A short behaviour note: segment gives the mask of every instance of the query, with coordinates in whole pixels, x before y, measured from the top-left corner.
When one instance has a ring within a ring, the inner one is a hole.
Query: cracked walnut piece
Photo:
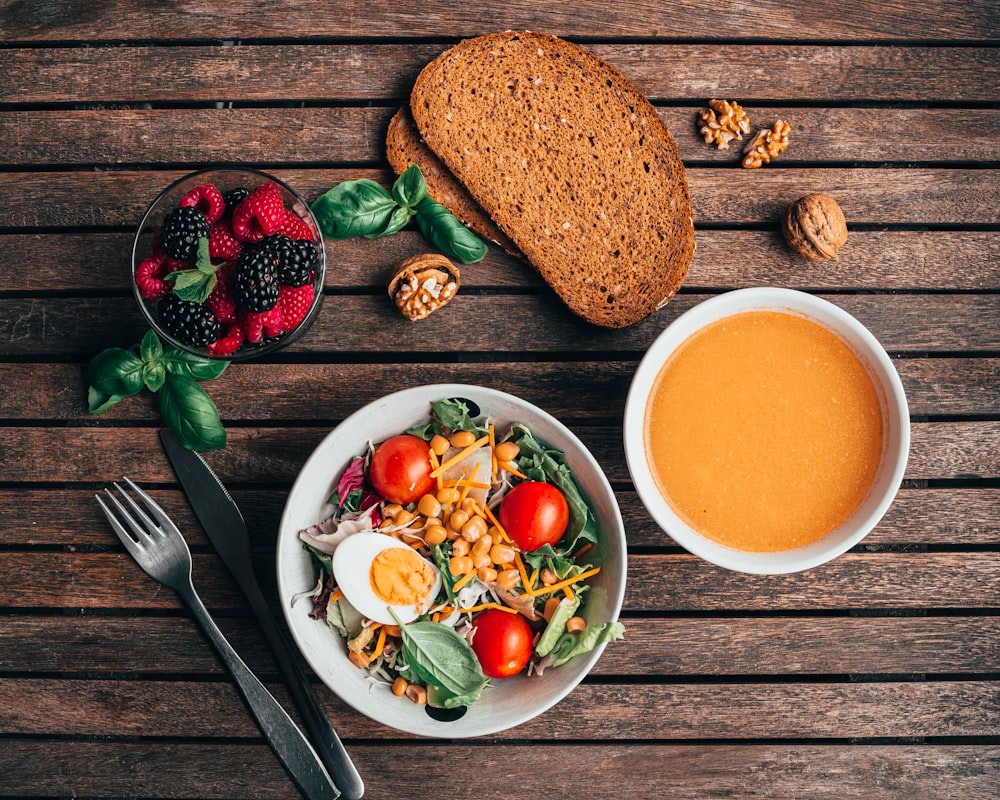
[[[771,128],[764,128],[745,146],[742,167],[750,169],[758,168],[775,158],[788,147],[789,124],[782,120],[777,120]]]
[[[388,285],[388,294],[402,314],[411,320],[422,320],[449,302],[457,293],[460,283],[459,270],[445,256],[438,254],[422,254],[407,259],[399,264]]]
[[[714,143],[720,150],[729,149],[729,143],[734,139],[742,140],[744,134],[750,133],[750,121],[744,110],[738,103],[714,99],[709,102],[709,109],[700,111],[698,117],[699,131],[703,136],[706,143]]]

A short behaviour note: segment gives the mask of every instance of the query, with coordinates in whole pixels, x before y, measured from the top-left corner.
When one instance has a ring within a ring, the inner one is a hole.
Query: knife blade
[[[184,448],[172,431],[160,430],[161,443],[199,523],[245,595],[269,644],[292,697],[315,744],[317,752],[345,800],[360,800],[364,793],[364,783],[311,686],[292,653],[290,645],[275,621],[253,570],[249,535],[243,515],[223,484],[198,453]]]

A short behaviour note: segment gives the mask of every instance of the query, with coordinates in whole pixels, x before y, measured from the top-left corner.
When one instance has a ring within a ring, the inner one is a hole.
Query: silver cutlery
[[[279,668],[321,759],[346,800],[358,800],[365,794],[363,781],[294,655],[285,636],[279,628],[258,583],[252,564],[250,535],[240,509],[217,476],[197,453],[182,446],[176,436],[167,428],[160,431],[161,442],[192,508],[203,529],[245,595],[269,644]]]
[[[148,575],[175,591],[191,610],[232,676],[265,737],[290,776],[304,796],[310,800],[337,800],[340,794],[313,748],[283,708],[244,663],[218,628],[196,592],[191,579],[192,561],[189,549],[180,531],[159,505],[132,481],[124,478],[128,485],[141,502],[142,506],[117,483],[113,483],[118,495],[106,488],[107,501],[99,495],[95,496],[114,530],[130,554]]]

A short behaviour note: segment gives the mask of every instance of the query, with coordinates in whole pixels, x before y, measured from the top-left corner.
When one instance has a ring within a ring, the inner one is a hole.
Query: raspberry
[[[285,211],[280,191],[275,184],[268,182],[254,189],[249,196],[233,210],[233,232],[236,238],[243,241],[258,242],[266,236],[276,233],[285,219]]]
[[[232,296],[231,283],[231,270],[222,267],[216,274],[218,279],[215,287],[205,302],[205,306],[211,310],[220,323],[230,323],[236,321],[236,303]]]
[[[249,343],[258,344],[262,342],[265,337],[275,337],[284,333],[286,329],[282,309],[276,306],[268,311],[258,313],[245,311],[238,312],[239,321]]]
[[[209,254],[212,259],[228,262],[236,262],[243,251],[243,243],[236,239],[233,235],[230,228],[225,222],[220,221],[211,225],[209,235]]]
[[[204,214],[194,207],[188,206],[180,206],[171,211],[165,218],[160,233],[160,243],[164,252],[169,256],[184,261],[196,259],[199,239],[209,235],[210,226]]]
[[[136,270],[135,281],[141,296],[148,300],[157,300],[167,295],[172,289],[172,285],[161,278],[166,272],[165,266],[168,260],[165,254],[160,253],[143,260]]]
[[[280,286],[276,308],[281,309],[286,329],[290,331],[300,324],[308,312],[315,296],[314,288],[310,283],[299,287],[285,286]]]
[[[307,223],[291,210],[286,210],[281,226],[277,232],[293,239],[298,239],[314,241],[315,237],[313,230]]]
[[[276,260],[272,254],[263,250],[246,251],[236,264],[233,282],[233,296],[239,308],[253,312],[263,312],[273,307],[278,298],[278,281]]]
[[[202,212],[210,224],[217,222],[222,216],[225,210],[225,202],[220,191],[213,184],[205,184],[196,187],[183,196],[179,203],[181,207],[192,206]]]
[[[178,340],[190,346],[201,347],[210,344],[218,338],[221,326],[211,311],[202,304],[182,299],[173,294],[168,294],[160,302],[158,307],[163,328]]]
[[[214,356],[226,356],[230,355],[240,348],[244,341],[245,335],[243,329],[235,322],[229,326],[224,335],[220,336],[216,341],[207,346],[208,352]]]

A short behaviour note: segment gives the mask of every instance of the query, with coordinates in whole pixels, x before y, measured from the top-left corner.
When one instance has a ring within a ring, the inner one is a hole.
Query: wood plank
[[[864,539],[861,549],[874,552],[888,547],[916,549],[943,545],[952,547],[1000,545],[1000,488],[947,488],[935,489],[903,487],[880,524]],[[93,501],[94,489],[6,489],[0,488],[0,544],[7,548],[55,547],[68,549],[116,549],[103,515]],[[232,493],[247,520],[255,548],[263,552],[272,550],[287,495],[287,488],[270,487],[266,489],[233,489]],[[676,547],[672,539],[655,524],[633,491],[622,489],[616,493],[631,548]],[[152,489],[153,494],[170,512],[193,546],[209,546],[179,489]],[[63,510],[74,509],[73,525],[66,527],[58,523]]]
[[[629,613],[654,614],[673,612],[734,611],[762,612],[915,609],[1000,609],[1000,554],[991,551],[982,553],[848,553],[827,564],[804,573],[776,576],[756,576],[722,570],[687,554],[677,555],[634,554],[629,558],[624,609]],[[87,609],[137,609],[178,611],[181,607],[179,599],[152,582],[124,552],[92,553],[9,552],[0,552],[0,568],[6,579],[0,587],[0,607],[31,610],[64,608]],[[245,612],[245,601],[215,555],[194,555],[194,576],[207,606],[222,613]],[[261,564],[257,574],[272,593],[276,579]]]
[[[1000,722],[1000,707],[995,687],[988,682],[945,681],[812,684],[603,684],[588,682],[578,687],[554,709],[510,731],[493,734],[492,739],[603,740],[616,737],[623,729],[638,740],[732,739],[814,739],[856,737],[990,736]],[[257,739],[260,733],[231,682],[16,679],[0,678],[0,735],[140,736]],[[342,702],[333,702],[334,723],[340,736],[351,739],[385,738],[385,727],[349,710]],[[280,703],[290,704],[283,685],[268,686]],[[740,716],[726,712],[734,708],[744,709]]]
[[[1000,616],[954,617],[823,617],[626,618],[626,637],[605,650],[591,675],[618,678],[762,676],[835,676],[926,677],[961,673],[966,678],[1000,672]],[[188,617],[130,616],[75,617],[72,625],[62,624],[60,616],[20,614],[7,616],[0,632],[0,671],[10,678],[80,676],[90,678],[159,676],[160,681],[174,675],[182,677],[225,675],[224,670],[196,623]],[[263,680],[280,681],[274,662],[254,619],[218,617],[220,628],[250,667]],[[338,704],[326,690],[319,689],[325,701]]]
[[[224,162],[238,159],[233,147],[247,147],[247,136],[234,138],[233,131],[253,131],[252,145],[286,163],[313,161],[385,162],[385,128],[399,101],[382,107],[234,108],[155,109],[123,108],[6,111],[0,118],[0,163],[10,165],[126,164],[135,163]],[[1000,115],[997,110],[868,108],[762,107],[744,104],[755,131],[781,118],[791,125],[790,147],[781,157],[782,167],[810,163],[955,163],[1000,161],[1000,147],[994,134]],[[660,109],[685,162],[739,165],[741,141],[724,151],[706,144],[698,132],[697,113],[704,105]]]
[[[135,463],[146,466],[141,480],[147,483],[173,482],[174,476],[161,451],[155,428],[61,428],[56,435],[51,428],[28,427],[4,429],[4,458],[0,466],[0,481],[37,482],[93,482],[116,480]],[[904,478],[910,480],[951,479],[961,478],[994,479],[1000,476],[1000,421],[984,422],[918,422],[911,426],[911,451]],[[325,428],[229,428],[227,449],[205,454],[222,481],[234,484],[273,486],[276,482],[290,484],[307,457],[329,431]],[[629,481],[619,426],[582,427],[575,431],[604,469],[611,482]],[[39,453],[45,453],[45,461],[39,461]]]
[[[902,225],[962,228],[1000,224],[997,180],[992,169],[843,167],[837,169],[798,167],[785,169],[778,161],[773,167],[749,171],[734,165],[721,174],[719,167],[694,167],[687,170],[697,228],[745,225],[777,225],[787,205],[808,192],[821,190],[837,198],[852,226]],[[10,199],[3,211],[2,226],[15,228],[91,226],[107,229],[117,225],[133,229],[159,191],[190,170],[115,170],[84,171],[0,172],[0,192]],[[369,178],[390,186],[395,175],[385,169],[355,168],[290,169],[276,166],[266,170],[291,185],[309,202],[343,179]],[[280,150],[246,149],[234,141],[233,159],[244,162],[281,165],[283,156]]]
[[[468,360],[472,354],[516,353],[563,354],[586,358],[594,354],[625,353],[629,359],[645,351],[669,322],[709,296],[681,292],[663,309],[630,328],[612,330],[592,326],[570,312],[548,288],[536,294],[500,295],[464,294],[435,314],[435,356],[443,360]],[[866,326],[890,353],[989,353],[1000,350],[1000,294],[874,294],[821,296],[850,313]],[[137,344],[147,329],[132,298],[116,297],[0,298],[0,357],[77,359],[88,360],[106,347]],[[316,353],[348,354],[357,361],[377,353],[378,359],[408,361],[427,356],[428,343],[411,321],[401,316],[381,292],[377,296],[350,295],[326,297],[323,309],[306,335],[282,351],[282,355]],[[510,320],[499,337],[495,328],[481,322],[490,319]]]
[[[546,409],[563,420],[619,418],[623,414],[627,392],[637,364],[635,358],[616,361],[450,363],[380,364],[242,364],[229,367],[222,377],[205,386],[228,420],[253,422],[265,415],[272,420],[303,419],[319,408],[330,421],[344,418],[365,403],[376,399],[394,386],[449,382],[489,386],[515,394]],[[989,416],[1000,412],[1000,358],[897,358],[894,363],[903,383],[911,416]],[[98,421],[86,412],[86,369],[78,364],[10,364],[0,366],[8,394],[2,415],[9,420]],[[158,421],[160,417],[153,396],[145,393],[105,411],[100,420]],[[349,382],[358,388],[349,396],[333,393],[318,402],[310,390],[316,386],[339,386]]]
[[[419,14],[398,6],[378,6],[354,0],[339,3],[337,15],[317,0],[297,0],[273,8],[242,0],[228,4],[225,13],[209,2],[191,2],[182,7],[166,6],[155,11],[139,0],[115,4],[113,11],[102,6],[79,8],[41,2],[32,3],[0,1],[0,18],[4,21],[2,42],[31,42],[149,40],[152,31],[158,40],[228,40],[303,37],[365,38],[430,36],[467,37],[505,29],[537,30],[570,37],[611,37],[683,39],[815,39],[820,32],[825,39],[850,41],[925,40],[932,31],[935,39],[984,41],[1000,37],[994,10],[988,0],[973,0],[943,8],[932,0],[915,0],[904,7],[847,0],[831,10],[802,0],[791,3],[757,0],[745,3],[724,0],[710,8],[673,2],[638,5],[621,14],[620,6],[608,0],[583,0],[571,7],[516,0],[499,5],[463,6],[440,0],[424,3]]]
[[[845,290],[936,290],[991,291],[1000,289],[1000,260],[993,257],[994,231],[853,230],[836,259],[811,263],[789,250],[776,225],[770,230],[733,230],[703,229],[696,232],[697,247],[684,286],[685,290],[731,289],[746,286],[749,271],[755,284],[818,291]],[[0,291],[130,291],[131,232],[127,233],[52,233],[0,234],[0,264],[32,264],[31,270],[0,270]],[[395,264],[429,246],[415,230],[407,230],[382,240],[355,239],[326,243],[328,259],[327,288],[381,291]],[[482,262],[462,268],[463,289],[542,287],[540,275],[526,263],[492,247]],[[755,264],[767,264],[767,270],[751,268]],[[44,245],[46,259],[36,257]]]
[[[619,741],[560,745],[558,756],[534,743],[499,743],[488,748],[490,769],[470,770],[462,781],[463,790],[482,800],[509,800],[512,785],[525,794],[571,796],[580,800],[601,800],[622,795],[622,775],[629,775],[628,794],[637,797],[683,797],[687,800],[739,800],[760,795],[779,800],[909,800],[983,800],[999,791],[1000,748],[990,744],[881,744],[870,746],[843,744],[677,744]],[[294,796],[295,790],[266,745],[240,743],[79,741],[43,738],[6,740],[0,762],[9,786],[26,796],[71,796],[84,787],[90,797],[159,796],[272,800]],[[390,741],[381,744],[349,743],[349,751],[366,780],[366,799],[383,800],[422,796],[428,786],[453,784],[455,765],[482,763],[485,753],[480,743],[428,742],[420,749],[420,768]],[[586,781],[580,779],[581,765],[587,765]]]

